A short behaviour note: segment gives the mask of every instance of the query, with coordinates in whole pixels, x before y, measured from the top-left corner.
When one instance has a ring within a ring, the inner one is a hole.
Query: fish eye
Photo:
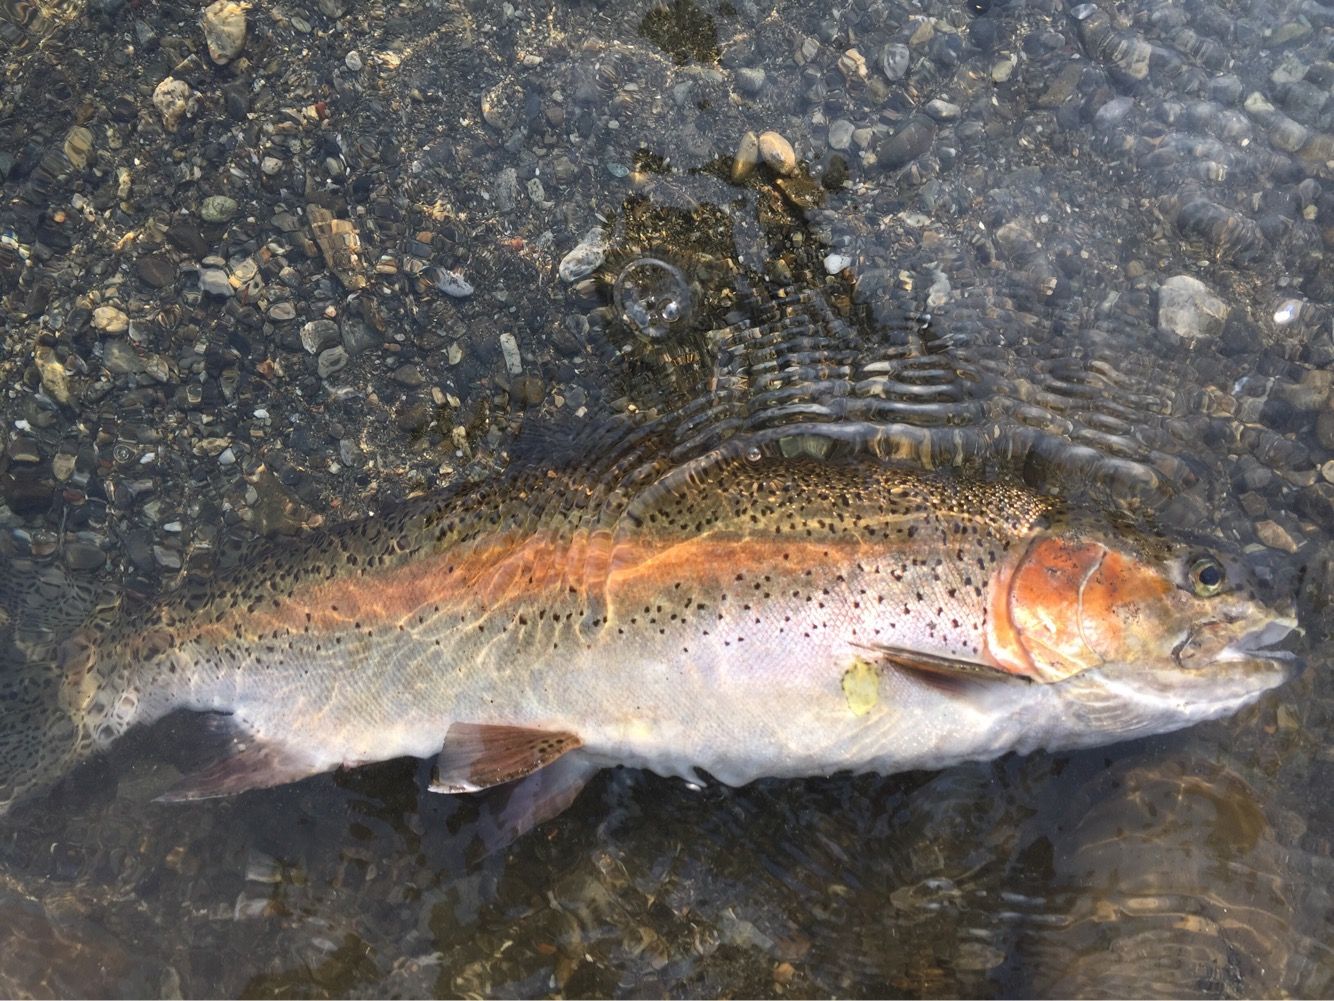
[[[1210,597],[1219,593],[1226,583],[1226,573],[1220,562],[1211,556],[1203,555],[1194,560],[1188,573],[1193,592],[1200,597]]]

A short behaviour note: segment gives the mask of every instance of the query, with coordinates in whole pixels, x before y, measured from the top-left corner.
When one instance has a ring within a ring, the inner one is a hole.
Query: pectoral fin
[[[521,778],[547,766],[568,752],[583,745],[581,739],[573,733],[497,725],[454,723],[447,732],[442,750],[439,754],[430,787],[432,791],[449,793],[472,792]]]
[[[926,683],[947,691],[956,691],[970,683],[991,684],[1019,683],[1028,684],[1031,679],[988,664],[898,647],[865,645],[861,646],[881,662],[910,673]]]
[[[179,802],[219,797],[257,789],[273,787],[302,779],[326,769],[279,743],[255,738],[231,717],[219,714],[205,714],[200,724],[215,737],[225,739],[225,749],[217,760],[203,769],[186,776],[167,792],[157,797],[158,802]]]

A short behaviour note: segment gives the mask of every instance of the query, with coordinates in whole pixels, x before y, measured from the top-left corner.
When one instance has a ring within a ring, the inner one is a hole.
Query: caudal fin
[[[6,676],[0,683],[0,814],[6,813],[19,800],[52,784],[72,768],[85,754],[90,746],[81,727],[60,707],[58,686],[32,685],[31,678],[15,677],[9,663],[0,665]]]
[[[18,800],[55,782],[87,754],[92,745],[82,721],[76,718],[67,698],[67,683],[59,652],[61,642],[80,628],[89,628],[98,615],[97,590],[69,577],[57,567],[41,567],[0,554],[0,814],[5,814]]]

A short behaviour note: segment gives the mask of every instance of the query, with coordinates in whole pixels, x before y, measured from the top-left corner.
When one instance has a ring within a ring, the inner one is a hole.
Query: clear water
[[[1334,13],[1318,2],[1154,4],[921,4],[484,2],[255,5],[240,58],[214,66],[194,7],[106,2],[58,5],[0,2],[4,54],[3,393],[5,541],[29,574],[54,565],[110,580],[133,599],[227,560],[233,542],[369,512],[414,490],[502,466],[520,424],[551,413],[679,406],[709,385],[712,418],[772,427],[778,399],[799,419],[881,430],[887,454],[1015,469],[1038,485],[1234,536],[1277,589],[1299,590],[1311,647],[1307,674],[1234,719],[1085,754],[1018,757],[936,773],[692,788],[645,773],[605,772],[566,813],[491,858],[475,859],[478,802],[425,793],[426,765],[395,761],[224,800],[166,807],[152,802],[198,754],[186,719],[138,733],[0,821],[0,992],[19,995],[274,996],[468,995],[1327,996],[1334,987],[1328,676],[1329,380],[1334,203],[1329,203]],[[646,339],[619,318],[614,279],[641,258],[664,259],[690,284],[684,329]],[[1160,284],[1177,275],[1202,281],[1224,308],[1195,305],[1199,337],[1164,330]],[[794,146],[796,174],[733,167],[744,132],[773,129]],[[559,262],[596,227],[606,244],[581,285],[558,277]],[[171,134],[150,96],[168,74],[195,93]],[[200,295],[204,268],[230,275],[230,296]],[[230,220],[200,218],[207,195],[238,202]],[[126,312],[128,331],[91,322],[98,304]],[[775,375],[764,363],[814,350]]]

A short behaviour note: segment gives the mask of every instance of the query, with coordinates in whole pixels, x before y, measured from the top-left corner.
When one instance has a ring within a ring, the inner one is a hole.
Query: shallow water
[[[234,543],[371,512],[414,491],[503,466],[525,421],[686,407],[679,451],[688,456],[740,428],[851,427],[889,456],[1018,474],[1048,490],[1234,536],[1277,590],[1297,590],[1312,646],[1306,675],[1231,720],[1083,754],[1016,757],[934,773],[692,788],[642,772],[605,772],[560,819],[477,861],[478,802],[425,793],[426,764],[391,762],[224,800],[169,806],[151,802],[200,754],[187,720],[172,719],[126,741],[0,821],[0,992],[23,995],[276,996],[486,995],[1327,996],[1333,988],[1328,636],[1334,431],[1326,367],[1334,357],[1334,151],[1334,10],[1319,3],[940,4],[550,3],[256,4],[237,60],[213,64],[193,5],[10,3],[0,3],[6,83],[0,106],[3,463],[0,478],[5,554],[26,575],[62,572],[84,597],[105,581],[131,601],[233,558]],[[690,285],[685,325],[649,338],[616,315],[615,278],[643,257],[667,260]],[[742,134],[769,128],[789,139],[800,167],[787,178],[764,166],[733,179]],[[606,249],[586,277],[563,280],[558,265],[597,226]],[[173,132],[151,98],[168,74],[190,94]],[[1184,313],[1163,312],[1166,281],[1191,291]],[[213,194],[236,200],[230,218],[204,217]],[[65,595],[70,621],[90,607]]]

